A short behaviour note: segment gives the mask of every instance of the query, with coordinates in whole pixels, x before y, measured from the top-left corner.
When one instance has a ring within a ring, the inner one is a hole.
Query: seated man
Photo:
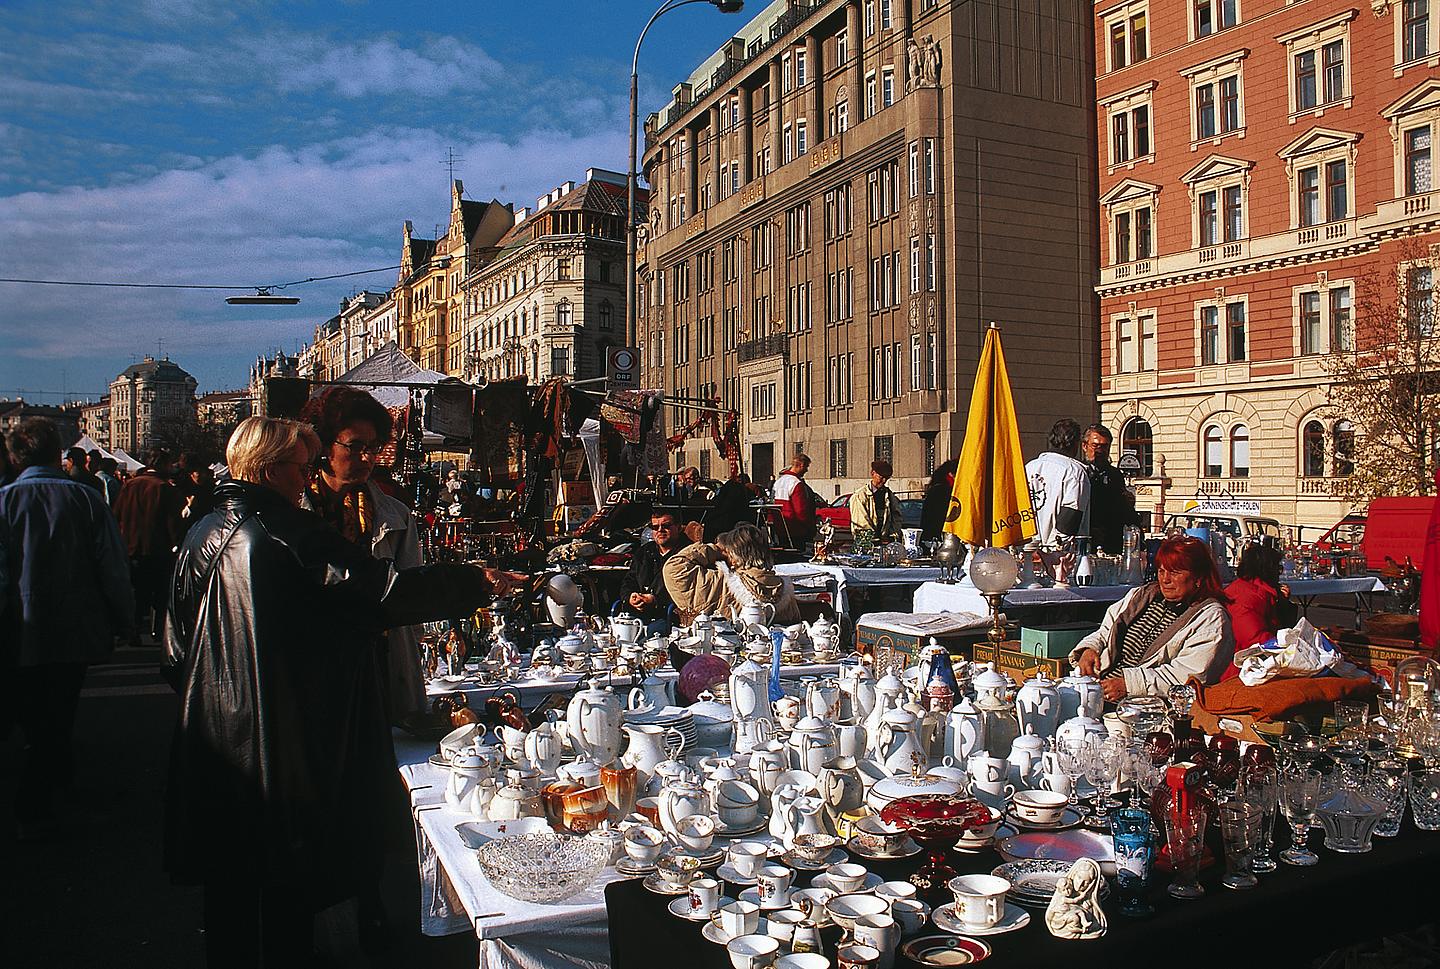
[[[877,542],[894,541],[902,538],[903,518],[899,500],[886,484],[893,474],[893,468],[888,461],[877,459],[871,465],[870,484],[857,490],[851,495],[849,503],[852,533],[869,530]]]
[[[675,553],[692,544],[682,530],[674,512],[667,509],[657,509],[650,517],[652,540],[641,544],[633,554],[628,572],[621,586],[621,596],[613,611],[617,613],[628,612],[644,620],[651,633],[667,633],[670,627],[668,613],[672,600],[663,580],[663,566]]]

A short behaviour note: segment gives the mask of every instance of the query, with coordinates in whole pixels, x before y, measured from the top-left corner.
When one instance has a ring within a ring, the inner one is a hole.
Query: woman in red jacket
[[[1236,652],[1265,642],[1275,637],[1278,630],[1293,625],[1296,609],[1289,599],[1289,588],[1280,581],[1282,555],[1277,549],[1253,542],[1243,550],[1236,571],[1237,577],[1225,590],[1230,599],[1228,607],[1234,632]],[[1238,668],[1233,662],[1221,679],[1228,679],[1238,675]]]

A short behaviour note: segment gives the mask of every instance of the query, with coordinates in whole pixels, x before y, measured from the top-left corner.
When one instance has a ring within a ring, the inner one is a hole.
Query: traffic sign
[[[1134,476],[1140,474],[1142,467],[1138,455],[1134,450],[1125,450],[1118,461],[1117,466],[1120,471],[1125,474]]]

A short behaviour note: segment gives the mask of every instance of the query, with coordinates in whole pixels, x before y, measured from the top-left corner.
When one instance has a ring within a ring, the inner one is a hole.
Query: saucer
[[[1000,934],[1016,930],[1029,924],[1031,918],[1030,913],[1018,905],[1006,903],[1003,916],[995,925],[984,927],[969,924],[962,921],[955,912],[954,902],[937,907],[931,915],[936,928],[956,935],[981,936]]]
[[[812,862],[802,859],[792,851],[781,852],[780,858],[784,863],[797,870],[812,871],[821,871],[833,864],[843,863],[848,860],[848,856],[843,848],[835,847],[824,858],[817,862]]]
[[[1042,831],[1055,831],[1068,829],[1078,826],[1083,819],[1083,814],[1071,808],[1067,808],[1059,821],[1051,823],[1041,823],[1029,821],[1019,817],[1012,812],[1007,811],[1005,817],[1007,823],[1020,829]]]
[[[794,889],[786,893],[786,898],[775,903],[767,904],[761,902],[757,888],[753,887],[744,890],[738,895],[739,900],[752,902],[760,906],[762,911],[772,911],[793,907],[793,902],[791,897],[794,893]]]
[[[820,888],[840,894],[871,893],[875,888],[884,883],[884,879],[879,875],[873,872],[867,872],[862,886],[846,892],[841,891],[839,887],[833,884],[828,873],[822,873],[815,876],[811,883],[813,887]]]
[[[655,866],[654,862],[645,863],[636,861],[626,856],[616,862],[614,866],[617,872],[627,875],[638,876],[654,872]]]
[[[921,966],[932,967],[945,967],[977,963],[987,958],[991,952],[990,945],[978,939],[948,935],[942,936],[931,935],[917,938],[903,944],[900,948],[900,954]]]
[[[743,885],[754,885],[757,880],[755,876],[746,877],[737,871],[728,861],[719,866],[716,873],[717,877],[729,883]]]
[[[894,853],[872,853],[861,847],[853,840],[848,845],[848,849],[856,855],[869,860],[896,860],[910,857],[919,853],[923,850],[921,846],[908,837],[901,845],[898,851]]]
[[[748,825],[735,827],[724,826],[717,821],[715,829],[715,836],[722,838],[737,838],[758,832],[767,826],[768,819],[757,815],[755,821]]]
[[[661,880],[659,873],[654,873],[644,878],[643,887],[652,892],[658,894],[671,896],[680,895],[687,895],[689,890],[688,885],[677,885]]]
[[[688,894],[674,899],[666,906],[670,913],[680,918],[695,922],[710,922],[714,913],[691,913]],[[719,906],[733,900],[722,897],[717,905],[717,911]]]
[[[704,868],[710,868],[720,863],[726,856],[726,848],[712,846],[712,848],[702,853],[696,853],[689,850],[680,850],[677,854],[696,859],[697,867]]]
[[[439,768],[449,769],[451,766],[450,762],[446,760],[443,754],[437,752],[430,755],[428,759],[428,763]]]
[[[702,929],[702,937],[711,942],[724,947],[734,938],[724,930],[719,920],[715,919],[707,922]],[[758,921],[754,934],[768,934],[769,921],[762,916]]]

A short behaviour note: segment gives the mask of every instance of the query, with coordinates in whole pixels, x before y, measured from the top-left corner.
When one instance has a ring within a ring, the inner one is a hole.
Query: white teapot
[[[911,773],[917,760],[923,764],[927,757],[917,733],[919,725],[915,714],[906,709],[896,709],[886,713],[877,729],[875,741],[875,756],[891,776]]]
[[[833,653],[838,650],[841,633],[839,625],[833,622],[826,615],[822,615],[812,623],[803,623],[806,633],[809,637],[817,653]]]
[[[1061,679],[1058,684],[1060,711],[1060,721],[1063,722],[1077,716],[1083,716],[1095,719],[1101,719],[1104,699],[1102,687],[1097,677],[1073,673]]]
[[[603,687],[598,679],[588,681],[588,688],[580,691],[572,698],[567,708],[568,736],[576,750],[587,754],[599,764],[609,763],[618,755],[621,745],[622,701],[613,691]]]
[[[686,774],[666,784],[659,794],[659,810],[661,825],[669,834],[678,835],[680,820],[693,815],[710,816],[713,812],[709,792],[691,776]]]
[[[775,614],[775,607],[772,603],[756,602],[744,606],[737,611],[734,618],[738,627],[768,629]]]
[[[619,615],[610,618],[610,629],[616,643],[623,645],[631,645],[637,643],[645,632],[645,624],[640,618],[630,615]]]
[[[491,765],[472,747],[459,752],[453,760],[445,791],[445,801],[452,806],[481,817],[486,817],[486,808],[495,791]]]
[[[832,724],[815,716],[806,716],[798,721],[789,738],[790,762],[793,768],[806,771],[812,774],[818,774],[822,766],[835,758],[838,754],[836,737]]]
[[[555,731],[552,722],[547,720],[528,732],[524,737],[523,746],[526,762],[544,776],[550,776],[554,774],[560,763],[563,754],[561,739]]]

